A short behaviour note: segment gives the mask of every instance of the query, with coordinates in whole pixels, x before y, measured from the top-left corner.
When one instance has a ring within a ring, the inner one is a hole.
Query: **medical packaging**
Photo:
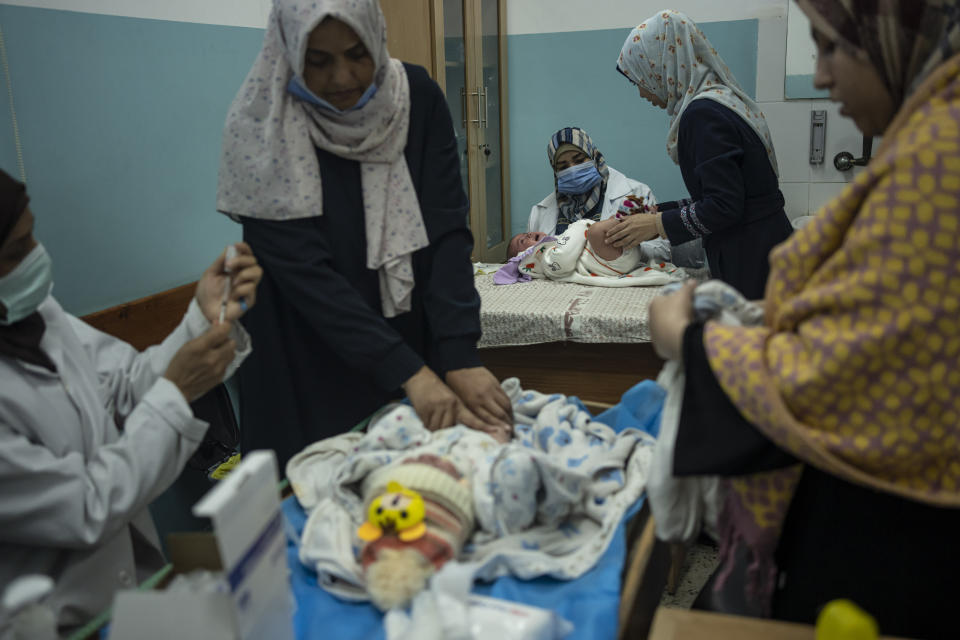
[[[223,572],[226,588],[185,589],[170,591],[121,591],[116,598],[110,640],[163,640],[169,638],[203,638],[207,640],[249,640],[253,639],[292,640],[294,601],[289,584],[289,570],[286,563],[286,546],[280,502],[276,456],[272,451],[255,451],[245,455],[241,463],[198,502],[193,511],[195,516],[210,518],[214,534],[194,533],[169,536],[168,545],[177,573],[200,569]]]

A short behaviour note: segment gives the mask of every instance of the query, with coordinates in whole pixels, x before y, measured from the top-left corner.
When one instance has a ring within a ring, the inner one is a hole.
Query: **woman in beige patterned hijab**
[[[481,365],[475,348],[479,335],[479,300],[473,285],[470,255],[472,244],[452,124],[443,93],[422,69],[389,57],[384,18],[376,0],[276,0],[261,51],[230,108],[224,130],[217,208],[243,224],[245,236],[267,272],[260,303],[246,321],[258,350],[240,374],[243,448],[276,448],[282,462],[313,441],[348,430],[390,400],[407,395],[428,428],[439,428],[459,422],[504,436],[512,424],[510,404],[495,378]]]
[[[793,230],[784,210],[784,198],[779,189],[777,160],[766,119],[756,102],[744,91],[707,37],[688,15],[674,10],[663,10],[651,16],[632,30],[623,43],[616,67],[637,89],[641,97],[671,116],[666,147],[670,158],[679,166],[690,199],[657,204],[656,216],[629,216],[607,231],[607,243],[624,250],[658,235],[676,246],[701,240],[712,277],[728,283],[752,300],[762,296],[769,270],[768,257],[770,250],[788,237]]]

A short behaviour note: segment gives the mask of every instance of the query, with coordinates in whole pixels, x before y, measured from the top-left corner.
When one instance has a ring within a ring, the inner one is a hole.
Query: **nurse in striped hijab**
[[[630,178],[607,164],[602,153],[586,131],[578,127],[563,127],[550,137],[547,147],[547,158],[554,174],[554,189],[544,199],[533,206],[528,220],[527,233],[518,235],[530,237],[534,234],[559,235],[571,224],[581,219],[602,220],[612,217],[626,198],[649,205],[656,202],[650,189],[646,184]]]
[[[603,207],[603,200],[609,176],[609,171],[602,154],[585,131],[576,127],[566,127],[556,132],[551,138],[547,146],[547,155],[554,172],[555,191],[558,205],[557,234],[562,233],[571,223],[583,218],[600,220]]]

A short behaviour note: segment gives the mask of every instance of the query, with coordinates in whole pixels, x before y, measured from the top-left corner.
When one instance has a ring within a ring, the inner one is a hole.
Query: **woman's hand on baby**
[[[623,218],[606,233],[605,243],[626,250],[632,249],[642,242],[658,237],[659,233],[657,226],[657,215],[642,213],[628,216]]]
[[[466,406],[457,395],[428,366],[424,366],[404,383],[403,387],[422,422],[429,430],[436,430],[460,424],[489,434],[500,442],[504,442],[509,439],[512,429],[508,424],[497,421],[488,422],[481,419]],[[461,376],[454,376],[455,380]]]
[[[504,426],[498,426],[496,427],[491,427],[479,429],[478,430],[483,431],[500,443],[507,443],[512,439],[513,433],[512,429]]]
[[[662,358],[667,360],[678,359],[682,358],[683,336],[693,317],[692,300],[697,281],[691,280],[678,290],[665,296],[658,296],[654,298],[649,307],[648,315],[651,338],[655,352]]]
[[[508,433],[512,431],[513,417],[511,402],[495,376],[487,368],[481,366],[448,371],[445,378],[448,385],[470,411],[490,427],[506,429]]]
[[[423,366],[402,385],[416,412],[425,426],[432,431],[451,426],[457,422],[462,408],[462,404],[456,394],[427,366]]]

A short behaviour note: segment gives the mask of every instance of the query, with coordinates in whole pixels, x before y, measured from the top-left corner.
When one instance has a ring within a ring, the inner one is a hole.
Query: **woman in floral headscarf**
[[[388,401],[406,394],[426,426],[437,429],[459,422],[500,433],[512,423],[509,400],[492,374],[481,365],[476,347],[480,333],[479,298],[473,286],[470,258],[472,244],[451,119],[443,93],[423,69],[391,58],[386,46],[386,25],[377,0],[275,0],[261,52],[230,108],[224,130],[217,208],[243,224],[244,235],[265,268],[260,305],[244,319],[258,349],[240,372],[242,447],[275,449],[282,463],[309,443],[349,429]]]
[[[691,199],[660,204],[657,216],[631,216],[608,232],[608,242],[623,249],[660,235],[676,246],[701,237],[711,274],[735,287],[751,300],[762,297],[769,268],[767,253],[793,231],[784,211],[784,200],[778,186],[777,162],[766,121],[757,104],[745,93],[701,30],[684,14],[670,10],[657,13],[632,31],[623,46],[616,68],[638,88],[641,96],[672,116],[666,147],[671,159],[678,164]]]
[[[878,619],[883,633],[925,638],[955,637],[955,573],[960,563],[960,394],[960,123],[960,3],[956,0],[910,0],[864,3],[853,0],[798,0],[810,20],[819,52],[814,84],[828,91],[866,136],[883,135],[883,144],[864,172],[806,226],[772,252],[764,325],[755,328],[691,322],[689,287],[650,305],[650,325],[655,348],[667,358],[682,358],[687,375],[673,470],[676,475],[719,474],[729,478],[720,524],[722,568],[717,581],[720,588],[745,558],[747,594],[776,618],[811,622],[824,602],[841,597],[853,599]]]

